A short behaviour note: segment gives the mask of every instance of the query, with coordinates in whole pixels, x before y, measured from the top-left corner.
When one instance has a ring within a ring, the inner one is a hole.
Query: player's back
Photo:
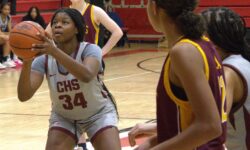
[[[157,90],[157,113],[158,135],[158,142],[162,142],[171,138],[175,136],[180,132],[188,128],[194,119],[194,115],[192,112],[192,108],[188,101],[187,96],[183,88],[178,87],[173,84],[169,79],[168,74],[170,70],[170,61],[169,57],[168,57],[164,66],[163,67]],[[183,43],[187,43],[191,44],[197,48],[201,55],[204,61],[205,67],[205,72],[214,97],[216,102],[219,113],[222,114],[221,118],[222,122],[221,125],[223,129],[223,134],[219,137],[197,148],[197,150],[223,150],[225,146],[223,146],[225,139],[226,117],[225,110],[223,106],[225,106],[225,99],[221,100],[222,95],[225,94],[225,86],[221,83],[224,83],[224,75],[221,63],[221,60],[211,43],[203,39],[193,41],[189,39],[184,39],[179,42]],[[224,90],[220,90],[223,85]]]

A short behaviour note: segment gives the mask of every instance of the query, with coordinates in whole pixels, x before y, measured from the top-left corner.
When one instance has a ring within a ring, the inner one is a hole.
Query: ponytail
[[[198,4],[198,0],[155,0],[156,4],[163,9],[164,9],[165,13],[175,22],[177,26],[181,31],[184,35],[186,37],[192,39],[197,39],[201,38],[201,37],[205,31],[205,24],[201,16],[198,15],[193,12],[197,6]]]
[[[183,10],[183,12],[175,19],[177,24],[177,25],[182,32],[185,36],[185,37],[193,39],[198,39],[202,36],[205,31],[205,23],[202,17],[189,10]]]

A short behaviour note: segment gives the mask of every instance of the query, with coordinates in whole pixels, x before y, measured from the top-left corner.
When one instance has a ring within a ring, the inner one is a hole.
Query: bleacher
[[[111,0],[114,7],[115,12],[120,16],[124,23],[124,24],[129,30],[128,34],[130,38],[145,39],[145,37],[150,40],[154,37],[158,37],[159,33],[155,32],[151,26],[148,20],[146,10],[145,8],[148,0],[125,0],[124,3],[120,0]],[[20,21],[27,11],[31,6],[37,6],[41,10],[41,14],[44,18],[47,23],[49,22],[52,15],[55,10],[63,6],[68,6],[70,2],[67,0],[17,0],[16,10],[18,15],[13,16],[13,24],[20,22]],[[250,32],[250,0],[200,0],[200,4],[196,11],[200,11],[208,7],[224,6],[232,9],[241,15],[245,20]],[[250,33],[249,36],[250,39]]]
[[[22,17],[24,16],[31,6],[37,6],[40,10],[43,17],[46,23],[48,23],[49,22],[54,11],[62,6],[62,0],[17,0],[16,5],[16,9],[17,15],[12,16],[12,21],[13,25],[21,21]]]

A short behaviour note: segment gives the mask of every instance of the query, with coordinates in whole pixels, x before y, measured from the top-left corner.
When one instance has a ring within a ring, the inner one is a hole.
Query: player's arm
[[[76,61],[71,57],[65,53],[61,50],[57,49],[57,52],[53,53],[52,56],[61,64],[72,74],[78,79],[83,82],[89,82],[95,77],[96,77],[99,71],[100,66],[100,62],[94,57],[85,57],[82,63],[80,63]],[[100,56],[101,54],[101,49],[100,51]],[[73,66],[75,67],[72,67]]]
[[[23,102],[29,100],[34,94],[40,86],[42,84],[44,76],[40,72],[33,70],[31,70],[32,60],[24,60],[20,76],[17,89],[18,92],[18,96],[19,100]]]
[[[238,75],[236,71],[235,71],[231,68],[226,65],[227,66],[224,66],[225,79],[227,84],[226,85],[226,89],[227,107],[227,114],[229,114],[231,110],[234,103],[239,103],[243,96],[243,86],[243,82],[239,75]],[[241,86],[242,88],[240,88]]]
[[[101,8],[95,6],[94,9],[94,19],[97,25],[102,24],[107,30],[111,32],[111,35],[109,39],[102,49],[102,54],[103,56],[107,54],[117,43],[119,41],[123,34],[122,30],[120,28]]]
[[[145,135],[147,136],[156,134],[157,130],[157,124],[155,123],[141,123],[137,124],[132,128],[128,134],[129,142],[131,146],[137,145],[136,144],[136,143],[135,139],[140,136],[145,136]]]
[[[234,72],[231,68],[227,67],[224,66],[225,79],[227,84],[226,83],[226,87],[227,95],[226,93],[227,103],[227,113],[228,115],[232,107],[234,94],[234,82],[233,80]]]
[[[171,63],[171,68],[173,72],[179,80],[187,95],[188,99],[193,111],[194,119],[190,126],[182,132],[176,136],[164,142],[153,148],[155,150],[165,149],[170,150],[190,150],[195,148],[221,135],[222,133],[221,122],[219,112],[214,98],[210,87],[205,75],[204,63],[202,57],[196,48],[190,44],[186,43],[177,45],[170,51]]]
[[[79,80],[83,82],[89,82],[95,77],[96,77],[99,71],[100,67],[100,61],[102,60],[99,60],[95,57],[85,57],[82,63],[76,61],[71,57],[61,50],[54,45],[53,42],[43,35],[39,35],[41,34],[37,35],[40,36],[44,41],[44,43],[42,44],[35,44],[32,46],[32,50],[42,54],[47,54],[52,56],[62,65],[73,75]],[[96,51],[99,52],[100,57],[101,56],[101,52],[100,47],[99,49],[95,49],[92,51]]]
[[[5,33],[9,35],[10,30],[11,32],[12,26],[12,19],[10,17],[10,21],[8,23],[8,32]]]
[[[136,146],[135,150],[148,150],[153,147],[157,145],[158,141],[157,143],[157,135],[154,135],[150,137],[145,141],[137,147]]]

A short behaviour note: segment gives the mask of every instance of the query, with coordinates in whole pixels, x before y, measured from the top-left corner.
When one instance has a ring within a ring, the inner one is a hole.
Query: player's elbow
[[[20,102],[24,102],[29,100],[31,98],[29,96],[25,96],[25,95],[18,94],[18,98]]]
[[[85,74],[85,76],[83,76],[80,78],[78,79],[81,81],[85,83],[88,83],[92,81],[94,77],[94,74],[93,76],[90,72],[89,74]]]
[[[86,78],[86,77],[79,80],[85,83],[88,83],[94,79],[89,77]]]
[[[117,31],[119,32],[117,33],[119,38],[121,38],[123,35],[123,31],[121,29]]]
[[[218,121],[213,121],[209,122],[205,124],[203,124],[203,130],[209,140],[211,140],[218,137],[222,134],[222,127],[220,122]]]
[[[117,28],[116,31],[115,29],[113,33],[112,33],[116,39],[119,39],[117,40],[121,39],[122,35],[123,37],[123,30],[122,32],[121,28]]]
[[[210,129],[212,133],[213,138],[219,137],[222,133],[222,128],[221,123],[212,123],[214,124],[210,125]]]

